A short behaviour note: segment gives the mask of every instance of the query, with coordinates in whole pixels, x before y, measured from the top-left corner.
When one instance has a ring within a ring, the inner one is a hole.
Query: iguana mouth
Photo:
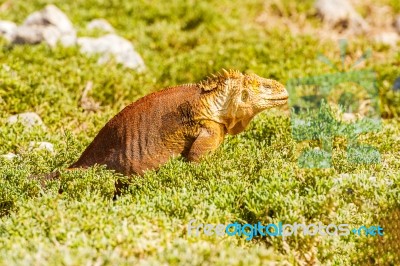
[[[268,100],[275,101],[279,101],[288,100],[289,96],[287,92],[283,93],[274,97],[268,99]]]
[[[276,101],[287,100],[288,98],[288,96],[283,96],[281,97],[269,99],[268,100]]]

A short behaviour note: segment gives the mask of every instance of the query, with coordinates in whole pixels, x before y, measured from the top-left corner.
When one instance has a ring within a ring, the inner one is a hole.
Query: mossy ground
[[[53,2],[69,16],[81,36],[102,34],[87,31],[84,25],[93,18],[104,17],[116,28],[117,33],[130,40],[144,59],[148,70],[141,74],[125,69],[113,62],[100,66],[96,64],[96,58],[89,58],[79,53],[78,49],[58,47],[51,49],[45,45],[9,47],[4,39],[0,41],[0,154],[15,152],[20,156],[12,161],[0,160],[0,265],[113,265],[120,264],[243,265],[265,264],[272,261],[282,264],[326,264],[341,265],[396,262],[398,255],[400,184],[400,124],[398,119],[400,96],[390,90],[393,80],[399,75],[400,55],[397,49],[371,43],[363,37],[349,41],[348,57],[353,60],[369,47],[373,50],[372,58],[366,60],[364,67],[376,71],[382,114],[385,118],[381,132],[361,136],[362,141],[377,148],[382,158],[381,164],[353,165],[346,161],[346,139],[337,138],[334,145],[333,167],[326,169],[303,169],[298,166],[297,160],[302,149],[312,144],[298,143],[291,136],[290,117],[285,109],[268,111],[258,116],[246,132],[227,139],[217,151],[198,164],[187,163],[178,158],[171,161],[157,172],[147,172],[144,177],[134,179],[128,190],[116,201],[112,200],[115,180],[121,177],[100,167],[69,173],[63,173],[61,181],[54,181],[43,191],[38,182],[27,178],[32,174],[41,174],[63,169],[76,160],[106,121],[129,103],[148,93],[172,85],[198,81],[222,68],[250,71],[285,83],[288,79],[330,73],[331,69],[316,59],[319,52],[339,63],[339,50],[335,41],[320,41],[317,36],[294,35],[286,28],[272,28],[256,22],[266,5],[262,0],[240,1],[95,1],[11,1],[0,13],[0,18],[21,23],[27,15]],[[355,226],[381,224],[387,228],[385,238],[301,236],[283,238],[265,237],[246,241],[244,237],[187,237],[186,226],[191,218],[203,223],[258,222],[348,223]],[[322,23],[309,12],[313,1],[286,1],[275,1],[272,6],[280,15],[289,17],[301,12],[307,13],[307,21],[316,27]],[[7,116],[26,111],[37,112],[43,119],[49,130],[24,131],[22,127],[5,124]],[[102,104],[98,112],[86,112],[80,105],[81,96],[87,82],[93,82],[92,98]],[[29,141],[48,141],[54,143],[56,154],[28,151]],[[398,1],[382,1],[398,12]],[[58,195],[60,184],[65,192]]]

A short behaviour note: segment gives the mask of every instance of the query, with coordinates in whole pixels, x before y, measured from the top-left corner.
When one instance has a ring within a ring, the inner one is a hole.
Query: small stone
[[[111,56],[114,56],[116,61],[121,64],[128,68],[135,69],[138,71],[142,71],[145,69],[145,65],[141,57],[134,49],[133,45],[127,40],[121,37],[114,34],[109,34],[98,38],[94,38],[86,37],[78,38],[77,42],[80,47],[81,52],[89,55],[96,54],[100,54],[102,55],[99,59],[98,63],[101,64],[107,62]]]
[[[61,36],[61,34],[57,29],[56,27],[52,26],[47,26],[43,31],[43,37],[44,41],[52,47],[56,46],[57,43]]]
[[[65,47],[69,47],[75,45],[76,45],[77,38],[75,33],[71,33],[69,34],[65,34],[60,37],[59,42]]]
[[[89,30],[93,30],[98,29],[107,32],[112,33],[114,32],[114,28],[111,26],[107,20],[103,19],[99,18],[101,19],[95,19],[91,21],[87,24],[87,29]]]
[[[392,46],[396,46],[398,41],[400,40],[400,39],[397,33],[395,32],[383,32],[376,35],[375,34],[374,40],[379,43],[381,43]]]
[[[76,32],[72,24],[66,15],[54,5],[48,5],[43,10],[35,12],[28,16],[27,18],[21,26],[17,28],[13,41],[16,44],[37,44],[45,41],[49,46],[54,47],[59,40],[63,46],[69,46],[76,43]]]
[[[18,27],[14,38],[13,41],[14,44],[37,44],[41,42],[43,37],[42,36],[41,30],[34,27],[29,27],[22,26]]]
[[[54,153],[54,147],[52,143],[46,142],[37,142],[31,141],[29,145],[29,148],[32,150],[45,150],[51,153]]]
[[[46,128],[42,120],[36,113],[30,112],[25,112],[27,113],[23,113],[11,116],[7,119],[8,124],[12,125],[18,123],[18,122],[25,126],[27,128],[31,128],[35,126],[40,126],[44,129],[46,129]]]
[[[57,42],[61,35],[59,31],[53,26],[45,26],[45,27],[37,25],[30,26],[22,26],[18,27],[13,43],[18,44],[38,44],[42,42],[42,41],[46,41],[51,47],[55,46]]]
[[[47,5],[43,10],[35,12],[28,16],[22,25],[27,26],[38,25],[43,26],[50,25],[54,26],[63,34],[73,32],[75,31],[71,22],[65,14],[59,9],[53,5]]]
[[[9,41],[12,41],[16,32],[17,28],[17,26],[15,23],[8,21],[0,21],[0,36],[2,36]]]
[[[11,160],[10,161],[17,157],[17,155],[13,153],[7,153],[9,154],[1,155],[0,157],[1,157],[7,160]]]
[[[318,13],[326,23],[330,24],[333,26],[341,25],[345,28],[349,28],[355,32],[355,33],[359,33],[368,31],[369,27],[368,23],[359,15],[351,4],[348,0],[318,0],[314,3]]]

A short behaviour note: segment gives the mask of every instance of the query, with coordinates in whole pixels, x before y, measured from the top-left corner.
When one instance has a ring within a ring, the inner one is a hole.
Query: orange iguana
[[[255,115],[266,109],[287,103],[288,94],[284,86],[277,81],[260,77],[254,74],[243,74],[237,71],[229,71],[223,70],[222,74],[215,75],[197,84],[188,84],[167,88],[144,97],[126,107],[106,124],[76,162],[67,169],[85,168],[98,164],[128,176],[133,174],[142,175],[144,171],[158,168],[172,157],[181,155],[190,161],[198,161],[203,155],[216,149],[222,142],[226,134],[234,135],[243,131]],[[45,179],[49,180],[59,177],[59,171],[48,175]],[[117,184],[117,195],[121,184]]]
[[[287,103],[288,94],[284,86],[277,81],[260,77],[254,74],[243,74],[237,71],[229,71],[223,70],[222,74],[215,75],[197,84],[189,84],[172,87],[148,95],[129,105],[108,122],[100,131],[93,141],[86,149],[77,162],[73,163],[69,168],[86,168],[96,164],[103,165],[125,175],[135,174],[140,175],[148,169],[157,169],[172,157],[181,155],[191,161],[198,161],[202,155],[215,150],[222,142],[226,134],[234,135],[243,131],[255,115],[264,110]]]

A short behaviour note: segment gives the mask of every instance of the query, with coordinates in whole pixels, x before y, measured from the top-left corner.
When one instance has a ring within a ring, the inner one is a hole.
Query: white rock
[[[45,150],[49,152],[54,153],[54,147],[52,143],[46,142],[37,142],[31,141],[29,144],[29,148],[32,150]]]
[[[386,44],[392,46],[396,46],[397,42],[399,42],[400,39],[397,33],[395,32],[383,32],[374,36],[374,39],[376,42]]]
[[[54,26],[63,34],[72,32],[76,32],[71,22],[65,14],[59,9],[53,5],[47,5],[43,10],[35,12],[29,15],[22,25],[26,26],[37,25],[43,26],[50,25]]]
[[[71,46],[76,45],[77,37],[76,38],[76,33],[72,33],[70,34],[65,34],[60,37],[59,42],[65,47],[67,47]]]
[[[400,15],[398,15],[395,20],[394,22],[394,26],[398,33],[400,34]]]
[[[348,0],[316,0],[315,4],[315,8],[317,9],[318,14],[322,17],[325,22],[334,26],[343,23],[348,24],[349,28],[358,33],[368,31],[369,27],[368,23],[359,15]]]
[[[56,27],[52,26],[48,26],[44,28],[42,32],[44,41],[49,45],[52,47],[56,46],[57,43],[61,36],[61,33]]]
[[[12,160],[17,157],[17,155],[13,153],[7,153],[9,154],[1,155],[0,157],[1,157],[7,160]]]
[[[43,41],[43,27],[39,26],[30,26],[32,27],[24,26],[23,26],[18,27],[18,28],[13,42],[17,44],[26,44],[24,43],[31,44],[35,44],[39,43]]]
[[[0,21],[0,36],[2,36],[9,41],[13,41],[11,40],[13,39],[18,26],[14,23],[9,21]]]
[[[81,47],[81,51],[85,53],[105,53],[109,52],[115,54],[121,51],[125,52],[129,51],[133,49],[133,47],[131,43],[125,39],[114,34],[109,34],[99,38],[95,38],[85,37],[78,39],[78,43]]]
[[[89,55],[96,54],[101,54],[101,56],[98,63],[103,63],[109,60],[110,56],[114,56],[116,61],[121,64],[128,68],[135,69],[139,71],[143,71],[145,69],[145,65],[141,57],[134,49],[132,44],[127,40],[114,34],[109,34],[98,38],[92,38],[88,37],[78,38],[77,42],[80,47],[81,52]]]
[[[16,44],[36,44],[40,43],[44,41],[53,47],[57,44],[57,42],[61,36],[61,34],[56,27],[52,26],[45,26],[33,25],[31,26],[21,26],[17,28],[16,34],[13,41]]]
[[[114,28],[110,25],[108,21],[104,19],[94,19],[87,24],[87,28],[88,30],[92,30],[97,29],[102,30],[106,32],[112,33],[114,32]]]
[[[35,126],[40,126],[44,129],[46,129],[46,128],[42,120],[36,113],[31,112],[27,112],[25,113],[21,113],[16,115],[10,116],[7,120],[8,124],[10,124],[11,125],[19,122],[27,128],[31,128]]]
[[[351,5],[347,0],[317,0],[315,3],[315,9],[316,7],[318,13],[323,17],[323,19],[332,23],[336,23],[342,20],[347,20],[349,16],[352,16],[355,11],[353,7]]]
[[[76,40],[76,32],[72,24],[68,18],[63,12],[53,5],[48,5],[43,10],[35,12],[28,16],[22,25],[18,27],[14,38],[13,43],[20,44],[36,44],[44,41],[52,47],[56,45],[59,40],[64,46],[69,46],[75,44]]]

